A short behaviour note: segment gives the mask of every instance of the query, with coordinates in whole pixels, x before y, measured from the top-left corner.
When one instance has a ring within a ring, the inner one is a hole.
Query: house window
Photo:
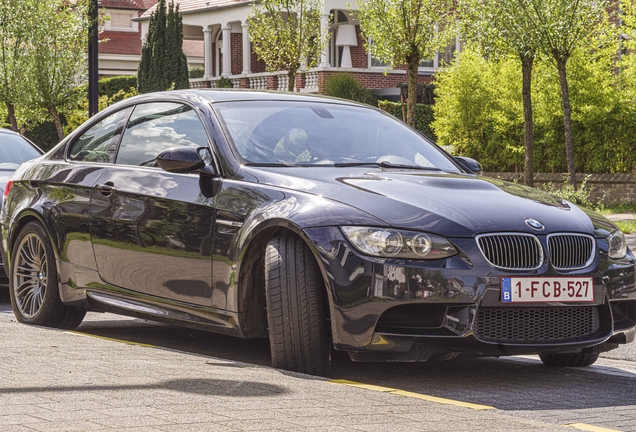
[[[384,62],[380,60],[373,56],[370,49],[369,50],[369,59],[368,61],[369,67],[374,68],[381,68],[385,69],[390,67],[390,65],[386,62]],[[372,44],[372,40],[370,38],[369,40],[369,48],[370,48]]]
[[[421,61],[418,67],[422,70],[427,70],[436,69],[445,64],[450,64],[456,52],[460,50],[461,44],[460,44],[459,36],[442,52],[438,53],[431,59]],[[390,67],[388,63],[383,62],[376,58],[369,51],[369,67],[374,68],[386,68]],[[369,45],[371,45],[373,41],[369,40]]]
[[[106,14],[109,18],[105,25],[105,30],[114,31],[138,31],[138,24],[131,19],[137,17],[137,13],[133,11],[132,12],[126,11],[106,11]]]

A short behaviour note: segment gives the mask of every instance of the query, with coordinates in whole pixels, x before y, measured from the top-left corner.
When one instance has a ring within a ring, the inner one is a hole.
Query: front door
[[[208,145],[208,137],[196,112],[188,106],[174,103],[149,103],[136,106],[125,129],[114,165],[106,169],[98,179],[92,195],[91,210],[91,238],[100,277],[107,283],[143,294],[205,306],[211,305],[212,287],[212,260],[211,247],[214,212],[213,199],[205,196],[201,188],[199,174],[171,174],[154,166],[156,155],[167,148],[190,145],[199,147]]]

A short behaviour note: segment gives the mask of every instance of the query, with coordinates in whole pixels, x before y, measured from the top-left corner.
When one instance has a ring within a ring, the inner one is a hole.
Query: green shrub
[[[555,188],[552,183],[543,186],[544,190],[560,198],[581,206],[593,209],[598,206],[599,206],[602,199],[597,203],[590,202],[590,195],[593,188],[589,188],[585,185],[591,176],[590,174],[585,177],[576,191],[569,181],[569,175],[565,173],[563,185],[559,188]]]
[[[204,68],[194,68],[189,71],[189,77],[192,79],[204,78]]]
[[[524,157],[524,138],[520,64],[516,58],[488,60],[468,45],[459,55],[459,61],[436,75],[436,102],[434,106],[435,119],[432,126],[442,146],[452,145],[457,153],[480,160],[486,171],[523,171]],[[636,165],[636,123],[632,120],[636,114],[636,106],[630,95],[636,95],[636,65],[625,64],[620,74],[616,74],[615,59],[616,46],[606,46],[587,52],[581,51],[573,56],[568,63],[568,76],[572,113],[576,172],[602,172],[613,173],[630,172]],[[534,168],[536,172],[567,172],[561,99],[558,75],[553,65],[536,61],[533,74]]]
[[[216,81],[216,88],[233,88],[233,84],[231,80],[228,77],[222,76]]]
[[[65,135],[69,134],[86,121],[88,120],[88,102],[87,98],[83,98],[73,109],[66,111],[66,121],[63,122]],[[136,87],[131,87],[127,91],[121,90],[111,96],[104,95],[99,97],[98,104],[98,109],[100,111],[113,104],[138,94]]]
[[[329,96],[350,100],[376,106],[377,100],[368,89],[361,85],[353,76],[346,73],[338,73],[328,77],[325,87],[325,94]]]
[[[106,96],[112,98],[116,94],[122,91],[129,93],[132,88],[137,89],[137,77],[134,75],[130,76],[118,76],[107,78],[102,78],[99,82],[99,96]]]
[[[22,134],[45,151],[48,151],[60,141],[57,132],[54,122],[52,120],[48,120],[41,123],[31,126]],[[59,114],[63,125],[66,121],[66,116],[63,114]]]
[[[433,110],[431,106],[423,104],[416,104],[416,123],[415,128],[420,132],[431,139],[436,140],[436,137],[431,126],[433,119]],[[393,115],[399,119],[403,120],[403,113],[402,109],[406,110],[406,106],[402,107],[401,103],[386,101],[379,101],[377,106],[381,109]]]

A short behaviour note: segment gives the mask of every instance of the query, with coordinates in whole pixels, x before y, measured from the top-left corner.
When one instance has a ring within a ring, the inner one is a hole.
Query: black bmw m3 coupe
[[[635,258],[617,227],[603,217],[535,189],[479,176],[480,165],[471,159],[452,157],[409,127],[377,109],[340,100],[270,92],[195,90],[148,94],[120,102],[92,118],[44,156],[22,165],[6,185],[1,214],[2,254],[9,270],[12,307],[19,322],[66,329],[78,326],[87,311],[107,311],[250,338],[269,338],[273,366],[313,374],[328,374],[331,349],[346,351],[354,361],[421,361],[459,357],[537,354],[549,366],[585,366],[593,363],[600,353],[634,340],[636,324]]]

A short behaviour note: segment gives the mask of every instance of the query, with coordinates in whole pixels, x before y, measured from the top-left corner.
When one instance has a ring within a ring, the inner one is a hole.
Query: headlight
[[[437,235],[392,229],[346,226],[341,228],[345,235],[357,250],[365,254],[380,257],[388,257],[408,259],[435,259],[446,258],[457,254],[455,247],[446,239]]]
[[[625,236],[623,232],[619,230],[614,230],[608,237],[608,254],[610,258],[617,259],[625,258],[627,249],[626,240]]]

